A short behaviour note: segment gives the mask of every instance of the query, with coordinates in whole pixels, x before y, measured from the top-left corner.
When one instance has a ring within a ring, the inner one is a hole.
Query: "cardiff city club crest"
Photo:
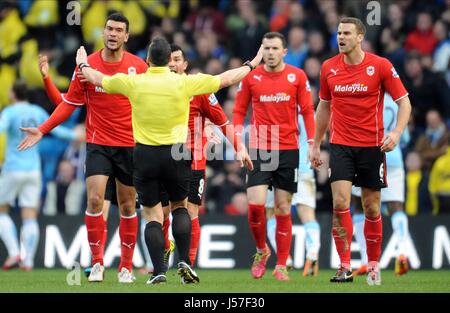
[[[367,75],[372,76],[374,75],[375,71],[375,70],[374,66],[368,66],[366,70],[367,71]]]
[[[296,78],[296,75],[293,73],[291,73],[287,75],[287,77],[288,81],[292,83],[295,82]]]
[[[134,67],[129,67],[128,70],[128,75],[136,75],[136,68]]]

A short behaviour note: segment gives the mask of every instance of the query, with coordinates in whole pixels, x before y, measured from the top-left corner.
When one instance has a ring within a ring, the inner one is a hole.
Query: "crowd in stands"
[[[75,65],[75,51],[82,44],[90,53],[103,47],[102,33],[106,16],[115,11],[121,11],[130,21],[130,37],[126,50],[145,59],[147,46],[151,38],[162,35],[183,48],[189,61],[189,71],[217,74],[229,68],[237,67],[257,53],[263,34],[269,31],[279,31],[287,37],[289,51],[285,58],[286,63],[305,69],[313,91],[314,105],[318,103],[319,78],[321,63],[338,52],[336,34],[340,18],[344,16],[356,16],[365,22],[370,11],[365,7],[369,1],[299,0],[122,0],[80,0],[73,6],[73,1],[7,0],[0,3],[0,110],[11,103],[7,95],[13,83],[19,78],[25,81],[32,91],[30,101],[41,106],[50,113],[55,107],[46,96],[38,66],[38,53],[46,54],[50,61],[50,75],[61,92],[67,91]],[[450,42],[449,37],[450,15],[450,0],[415,0],[381,1],[381,25],[368,25],[363,49],[388,58],[394,65],[409,93],[413,109],[409,125],[411,141],[402,148],[405,157],[407,189],[406,210],[409,215],[438,213],[437,206],[450,206],[450,158],[449,154],[450,100]],[[85,146],[78,144],[71,144],[47,135],[40,145],[43,162],[43,181],[42,204],[45,214],[63,213],[80,214],[85,206],[83,166]],[[213,160],[208,163],[205,213],[245,214],[247,207],[245,192],[245,173],[224,143],[213,145],[207,148],[215,155],[225,155],[224,160]],[[327,170],[317,171],[317,213],[330,213],[332,206]],[[217,98],[231,121],[237,86],[233,86],[217,93]],[[64,125],[73,128],[85,120],[85,109],[80,107]],[[323,155],[326,166],[328,149],[325,145]],[[78,26],[73,15],[82,17]],[[3,136],[0,147],[4,146]]]

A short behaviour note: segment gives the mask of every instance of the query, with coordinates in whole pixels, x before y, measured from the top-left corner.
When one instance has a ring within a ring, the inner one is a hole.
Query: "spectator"
[[[29,10],[27,14],[24,18],[24,21],[28,27],[30,34],[36,39],[40,46],[39,49],[50,49],[55,47],[56,42],[54,36],[54,34],[57,28],[59,20],[58,11],[58,1],[34,1]]]
[[[311,86],[313,87],[313,86],[317,88],[319,87],[320,77],[320,71],[321,65],[320,60],[314,57],[309,57],[311,58],[306,59],[304,63],[304,69],[306,73],[309,80]]]
[[[448,28],[446,24],[442,20],[438,20],[435,24],[433,30],[434,34],[438,41],[438,43],[434,51],[433,58],[434,58],[433,71],[442,73],[446,71],[448,67],[450,55],[450,41],[448,37]]]
[[[259,16],[258,16],[256,11],[255,4],[252,2],[246,3],[249,4],[243,7],[239,5],[240,11],[240,16],[244,23],[244,27],[235,32],[233,41],[233,45],[234,51],[236,56],[243,60],[246,60],[251,58],[259,47],[262,41],[263,36],[267,30],[266,21]]]
[[[389,5],[388,10],[388,20],[387,24],[385,28],[389,27],[392,31],[394,33],[399,35],[408,33],[406,27],[404,23],[404,14],[400,6],[396,3],[393,3]]]
[[[433,214],[450,214],[450,146],[448,145],[446,150],[446,154],[439,157],[436,161],[433,166],[430,174],[429,187],[430,194],[432,195],[433,207]],[[450,144],[450,141],[447,143]]]
[[[85,178],[84,169],[86,154],[86,144],[79,142],[73,142],[67,149],[64,154],[63,160],[69,161],[72,166],[74,170],[74,175],[73,179],[70,183],[69,187],[67,191],[65,203],[66,203],[66,214],[77,214],[81,213],[82,208],[85,208],[87,204],[86,203],[87,200],[85,194]],[[85,133],[84,129],[84,125],[78,125],[74,128],[79,130],[77,132]]]
[[[196,44],[194,52],[194,55],[188,56],[191,61],[191,66],[193,67],[197,67],[201,69],[203,72],[205,68],[207,63],[212,57],[212,51],[213,47],[211,47],[211,43],[206,36],[202,34],[198,36],[196,40]]]
[[[242,192],[236,192],[238,193],[234,194],[231,200],[231,203],[226,205],[225,208],[225,213],[228,215],[246,215],[247,213],[248,202],[247,198],[246,193]]]
[[[176,1],[154,0],[149,1],[147,0],[139,0],[139,2],[147,12],[148,12],[154,17],[162,19],[165,17],[176,18],[180,15],[180,7],[181,1]]]
[[[283,34],[287,39],[289,30],[293,27],[297,26],[302,28],[306,31],[309,32],[313,30],[323,30],[324,28],[323,24],[320,19],[313,19],[307,18],[303,5],[298,1],[291,1],[289,5],[289,10],[288,19],[286,24],[279,32]]]
[[[225,206],[231,202],[233,195],[239,192],[245,192],[243,172],[240,167],[239,162],[235,161],[226,161],[222,163],[224,164],[223,169],[219,174],[214,176],[206,185],[210,185],[209,194],[206,198],[208,203],[206,208],[210,209],[215,208],[215,212],[224,212]]]
[[[326,46],[324,39],[324,37],[322,33],[318,31],[313,31],[309,33],[308,40],[308,49],[307,58],[311,57],[315,57],[319,59],[321,63],[322,62],[326,60],[326,59],[330,57],[330,53]]]
[[[290,29],[288,36],[288,51],[284,58],[285,63],[298,67],[303,67],[303,63],[305,59],[308,49],[305,40],[305,30],[298,26],[295,26]]]
[[[270,31],[275,32],[279,31],[287,25],[288,21],[289,14],[290,8],[290,1],[282,0],[274,0],[270,16]]]
[[[56,185],[57,207],[57,212],[60,214],[66,214],[66,194],[68,193],[68,189],[71,183],[74,178],[75,170],[72,164],[67,160],[62,160],[58,167],[58,173],[56,179]]]
[[[422,55],[429,55],[433,53],[434,49],[437,44],[437,39],[434,37],[432,25],[432,18],[430,14],[425,12],[420,12],[417,18],[416,30],[408,34],[406,39],[405,46],[405,50],[409,52],[414,50],[418,52]]]
[[[396,70],[400,73],[404,73],[404,61],[406,57],[406,51],[402,48],[401,42],[400,33],[394,31],[390,28],[384,28],[381,34],[381,43],[383,52],[383,56],[390,60]]]
[[[407,154],[405,162],[406,168],[406,191],[405,212],[410,216],[416,216],[419,212],[419,203],[424,203],[420,197],[419,191],[424,189],[420,187],[425,184],[421,183],[423,181],[422,168],[422,164],[420,156],[417,152],[411,152]]]
[[[423,162],[423,169],[428,172],[430,171],[436,159],[442,155],[446,152],[446,147],[450,134],[445,125],[439,113],[435,110],[430,110],[426,115],[427,127],[424,134],[421,135],[418,139],[415,150],[419,153]]]
[[[168,17],[164,17],[162,20],[161,25],[161,30],[162,34],[169,42],[173,42],[174,40],[173,36],[177,28],[176,25],[176,21],[173,19]]]
[[[228,31],[225,24],[225,20],[223,14],[215,8],[213,3],[208,0],[199,0],[199,6],[192,11],[187,18],[183,25],[183,30],[194,33],[215,33],[218,37],[220,42],[226,42]]]
[[[20,18],[19,12],[13,1],[2,1],[0,5],[0,64],[1,68],[0,73],[0,84],[3,88],[0,88],[0,108],[10,103],[9,102],[9,92],[16,78],[16,71],[14,64],[20,57],[19,41],[27,34],[26,26]]]
[[[445,81],[435,74],[423,69],[421,62],[421,57],[417,54],[413,53],[408,55],[405,61],[405,75],[404,84],[409,93],[413,109],[414,121],[416,126],[422,129],[425,128],[425,114],[431,109],[435,109],[439,111],[441,115],[446,117],[447,119],[450,106],[450,97],[449,88]]]
[[[337,31],[340,19],[340,16],[339,16],[337,11],[333,10],[330,10],[326,12],[325,17],[325,23],[327,27],[328,37],[328,44],[331,50],[335,52],[338,52]]]
[[[249,21],[249,18],[253,16],[253,14],[257,14],[258,19],[263,25],[267,26],[267,18],[265,15],[258,13],[257,7],[261,8],[261,3],[255,3],[255,1],[249,0],[238,0],[234,2],[234,9],[232,13],[228,15],[226,22],[227,23],[227,27],[232,33],[237,33],[243,30],[246,26]]]
[[[422,210],[427,212],[431,210],[432,205],[428,190],[430,171],[436,159],[445,153],[446,149],[446,143],[448,142],[450,135],[438,112],[435,110],[430,110],[426,115],[427,127],[424,134],[419,137],[416,144],[416,152],[420,155],[423,164],[422,171],[422,180],[419,186],[419,208]]]

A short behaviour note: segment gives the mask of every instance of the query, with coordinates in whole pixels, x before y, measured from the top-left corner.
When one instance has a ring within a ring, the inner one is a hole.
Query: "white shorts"
[[[41,174],[39,171],[33,171],[31,172],[2,172],[0,176],[0,205],[6,205],[14,206],[16,198],[18,198],[18,203],[20,208],[33,208],[38,209],[40,201],[41,187],[42,189]]]
[[[315,179],[313,174],[305,174],[299,173],[299,180],[297,186],[297,192],[293,194],[292,205],[296,205],[298,204],[305,205],[314,209],[316,208],[316,186]],[[267,208],[274,208],[274,189],[268,191],[265,206]]]
[[[314,209],[316,208],[316,182],[313,174],[307,173],[308,174],[300,173],[299,177],[299,181],[297,187],[297,192],[293,194],[292,203],[294,205],[304,205]]]
[[[274,190],[272,187],[272,189],[267,191],[265,206],[265,208],[274,208]]]
[[[388,188],[381,188],[381,202],[400,202],[405,203],[405,172],[403,168],[394,167],[396,168],[387,168],[387,176]],[[359,197],[361,197],[361,189],[358,187],[352,186],[352,195]]]

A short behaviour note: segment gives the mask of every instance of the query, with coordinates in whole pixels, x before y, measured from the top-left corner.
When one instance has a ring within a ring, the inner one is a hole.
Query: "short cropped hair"
[[[105,25],[106,27],[106,23],[110,20],[114,21],[119,22],[125,23],[126,27],[125,29],[128,34],[129,30],[129,20],[122,14],[118,12],[117,12],[109,15],[106,20]]]
[[[149,46],[147,60],[149,61],[156,66],[165,66],[169,63],[171,51],[171,48],[169,44],[165,38],[161,37],[157,37],[152,40],[152,41]]]
[[[181,51],[183,59],[186,61],[187,61],[187,59],[185,53],[181,47],[179,45],[175,44],[171,44],[170,46],[171,50],[171,54],[172,53],[176,51]]]
[[[287,43],[286,39],[284,35],[278,32],[267,32],[263,37],[263,39],[270,39],[277,38],[281,40],[283,48],[285,48],[287,47]]]
[[[360,19],[353,17],[345,17],[340,20],[340,23],[348,23],[353,24],[356,26],[357,34],[361,34],[365,35],[366,31],[366,28],[362,21]]]

